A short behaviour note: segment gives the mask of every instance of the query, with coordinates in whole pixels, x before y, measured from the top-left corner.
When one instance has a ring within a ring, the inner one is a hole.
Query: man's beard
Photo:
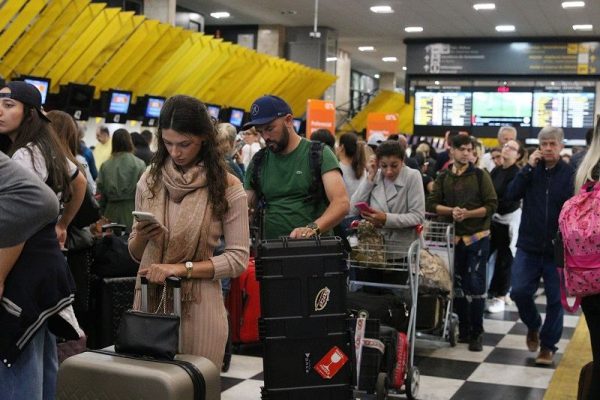
[[[283,135],[282,133],[282,137],[279,141],[269,140],[265,143],[273,153],[277,153],[281,152],[286,149],[289,143],[290,132],[289,131],[287,127],[288,126],[283,125],[282,129]]]

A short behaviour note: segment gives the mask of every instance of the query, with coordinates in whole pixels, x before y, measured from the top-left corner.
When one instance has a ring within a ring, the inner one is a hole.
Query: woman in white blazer
[[[425,214],[425,196],[420,172],[404,165],[405,151],[397,141],[386,141],[379,145],[376,151],[376,158],[368,168],[369,172],[363,178],[351,199],[351,214],[361,216],[375,225],[383,235],[386,242],[411,240],[417,238],[415,226],[423,223]],[[360,211],[355,205],[361,202],[369,203],[370,211]]]

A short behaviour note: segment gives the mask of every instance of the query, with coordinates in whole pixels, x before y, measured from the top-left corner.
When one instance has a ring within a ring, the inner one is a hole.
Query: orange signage
[[[307,136],[309,139],[313,132],[319,129],[327,129],[335,136],[335,107],[334,103],[335,102],[315,99],[309,99],[307,103],[307,109],[306,128]]]
[[[367,141],[371,135],[376,133],[382,135],[387,138],[389,135],[397,133],[398,126],[399,120],[399,114],[393,113],[374,112],[368,114],[367,119]]]

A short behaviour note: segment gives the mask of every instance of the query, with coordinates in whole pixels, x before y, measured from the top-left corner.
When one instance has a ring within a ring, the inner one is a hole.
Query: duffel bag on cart
[[[390,294],[376,294],[360,292],[350,292],[347,296],[347,308],[351,316],[378,319],[381,324],[393,327],[402,333],[407,331],[410,312],[410,302],[398,296]]]

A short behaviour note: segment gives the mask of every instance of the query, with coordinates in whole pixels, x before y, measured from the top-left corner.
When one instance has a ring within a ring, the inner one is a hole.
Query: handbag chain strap
[[[155,314],[157,314],[161,308],[162,306],[163,314],[166,314],[166,300],[167,288],[166,281],[163,285],[161,297],[158,305],[154,313]]]

